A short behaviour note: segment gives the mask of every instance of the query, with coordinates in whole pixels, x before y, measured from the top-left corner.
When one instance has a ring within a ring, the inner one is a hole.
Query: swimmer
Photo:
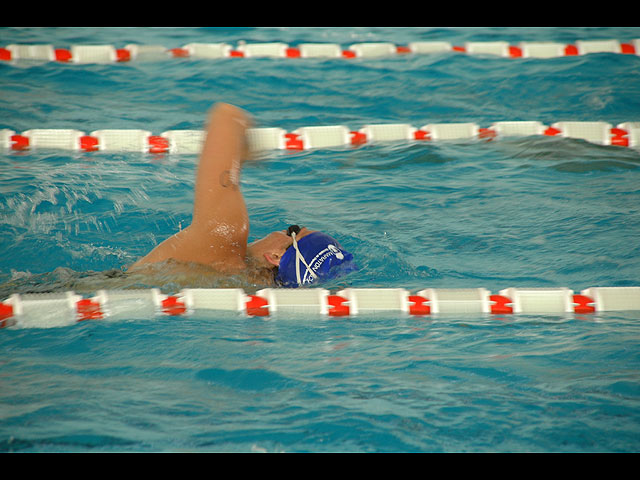
[[[166,262],[174,267],[181,264],[183,273],[186,266],[195,264],[207,267],[223,275],[246,275],[255,282],[276,284],[287,287],[297,287],[340,274],[354,269],[353,256],[342,248],[336,240],[324,233],[294,226],[273,232],[261,239],[248,244],[249,218],[244,198],[240,189],[240,175],[243,164],[249,153],[245,131],[253,124],[250,116],[240,108],[227,104],[216,104],[209,114],[205,140],[199,161],[196,178],[192,224],[161,243],[131,267],[129,271],[140,270],[146,266]]]

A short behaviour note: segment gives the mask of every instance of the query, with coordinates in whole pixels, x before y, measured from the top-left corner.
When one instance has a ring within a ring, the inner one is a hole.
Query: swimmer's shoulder
[[[158,262],[148,263],[135,263],[125,271],[128,275],[137,277],[142,284],[165,285],[170,283],[181,288],[214,288],[259,286],[270,287],[275,285],[275,276],[273,271],[253,265],[251,261],[234,266],[226,264],[202,264],[194,262],[186,262],[170,258]]]

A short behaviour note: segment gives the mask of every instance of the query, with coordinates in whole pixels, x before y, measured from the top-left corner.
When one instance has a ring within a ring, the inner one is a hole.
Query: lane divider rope
[[[566,287],[554,288],[506,288],[495,294],[484,288],[445,289],[427,288],[414,293],[402,288],[347,288],[334,293],[322,288],[296,289],[265,288],[249,295],[242,289],[184,289],[174,295],[163,295],[158,289],[138,290],[100,290],[92,297],[85,298],[71,291],[45,294],[14,294],[0,304],[0,327],[57,326],[90,320],[101,320],[118,317],[133,318],[165,315],[177,317],[208,312],[230,312],[251,317],[263,317],[289,313],[335,317],[351,317],[370,314],[391,313],[409,316],[429,316],[441,314],[471,315],[484,314],[504,315],[519,314],[540,314],[555,315],[640,310],[640,287],[592,287],[582,290],[579,294]]]
[[[506,121],[496,122],[484,128],[474,123],[432,123],[417,128],[409,124],[384,124],[366,125],[357,131],[343,125],[302,127],[290,132],[280,128],[255,128],[247,130],[247,141],[251,151],[280,150],[295,151],[348,146],[360,146],[371,143],[398,142],[491,140],[509,137],[548,136],[578,139],[601,145],[640,148],[640,121],[623,122],[615,126],[607,122],[556,122],[549,126],[537,121]],[[198,154],[202,148],[205,132],[201,130],[168,130],[157,136],[146,130],[128,129],[109,129],[93,131],[89,134],[76,129],[32,129],[18,133],[10,129],[0,129],[0,149],[21,152],[40,149],[57,149],[90,152],[135,152],[157,154]]]
[[[462,45],[455,45],[446,41],[419,41],[401,45],[390,42],[369,42],[352,44],[345,48],[335,43],[303,43],[293,46],[283,42],[253,43],[239,42],[235,47],[227,43],[192,43],[176,48],[169,48],[159,45],[144,45],[130,44],[120,49],[110,45],[73,45],[69,48],[57,48],[50,44],[11,44],[0,48],[0,61],[10,62],[20,60],[49,61],[63,63],[119,63],[140,60],[157,60],[165,58],[265,58],[376,58],[415,54],[428,54],[454,52],[472,55],[489,55],[510,58],[549,58],[604,53],[640,55],[640,38],[624,42],[614,39],[600,40],[578,40],[572,43],[552,42],[521,42],[514,44],[504,41],[480,42],[466,42]]]

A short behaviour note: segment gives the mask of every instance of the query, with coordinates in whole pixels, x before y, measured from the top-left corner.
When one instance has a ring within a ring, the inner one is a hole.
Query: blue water
[[[266,452],[634,452],[640,446],[639,312],[592,315],[410,318],[388,315],[342,319],[273,317],[267,320],[222,316],[165,317],[82,323],[71,327],[44,329],[2,329],[0,335],[0,451],[31,452],[173,451]],[[267,152],[243,170],[242,185],[251,217],[251,239],[296,222],[332,233],[359,259],[362,269],[326,288],[347,286],[421,288],[484,287],[494,291],[511,286],[581,288],[640,285],[640,151],[559,138],[533,137],[491,141],[405,143],[301,152]],[[346,125],[355,130],[368,123],[428,123],[475,122],[483,126],[502,120],[625,122],[640,120],[640,60],[638,56],[605,54],[538,60],[441,54],[368,60],[259,59],[185,60],[107,65],[0,64],[0,127],[21,131],[33,128],[144,128],[157,134],[170,129],[200,129],[209,106],[218,101],[237,104],[253,114],[259,127],[295,128],[317,125]],[[173,293],[184,285],[171,277],[147,282],[115,275],[190,220],[196,156],[52,152],[22,153],[0,152],[0,298],[14,293],[67,290],[89,294],[102,287],[156,286]],[[467,41],[563,41],[640,38],[639,28],[288,28],[170,29],[82,28],[0,29],[0,47],[12,43],[50,43],[60,48],[85,43],[182,45],[192,42],[334,42],[347,46],[356,42],[444,40],[460,45]],[[237,280],[200,286],[237,285]],[[262,286],[239,284],[249,292]]]

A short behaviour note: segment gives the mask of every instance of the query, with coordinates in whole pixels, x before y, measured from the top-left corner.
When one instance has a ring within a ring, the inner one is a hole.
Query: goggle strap
[[[296,252],[296,274],[298,285],[301,286],[302,282],[300,274],[300,261],[304,264],[307,270],[312,276],[312,277],[317,278],[317,275],[313,272],[311,268],[307,263],[299,250],[297,243],[296,236],[296,232],[292,231],[291,235],[293,242],[293,246]]]

